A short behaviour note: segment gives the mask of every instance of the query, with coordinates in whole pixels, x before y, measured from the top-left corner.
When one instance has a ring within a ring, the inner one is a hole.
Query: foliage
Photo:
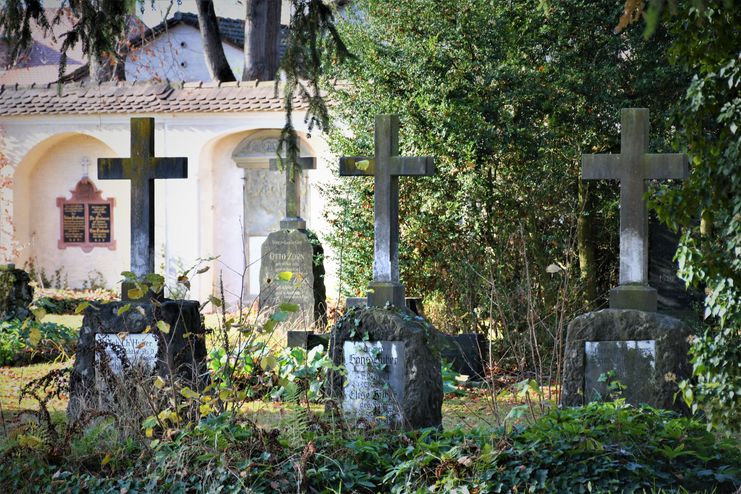
[[[0,322],[0,365],[20,365],[32,362],[48,361],[73,354],[77,339],[77,332],[65,326],[59,324],[39,322],[29,319],[22,321],[14,319],[8,321]]]
[[[286,440],[288,431],[263,430],[234,414],[212,415],[201,420],[195,427],[153,440],[115,443],[115,433],[104,426],[94,427],[86,435],[100,438],[105,449],[90,449],[91,438],[76,439],[74,453],[64,458],[44,456],[41,449],[13,441],[6,445],[0,465],[0,486],[11,492],[58,492],[79,489],[101,492],[213,492],[360,492],[416,493],[421,492],[636,492],[687,489],[693,491],[733,492],[741,480],[741,451],[730,441],[717,441],[699,422],[647,407],[634,408],[619,401],[608,403],[594,403],[582,408],[554,410],[529,426],[509,432],[487,429],[406,432],[349,430],[337,424],[319,422],[302,433],[302,443],[292,444]],[[27,478],[38,479],[29,486]]]
[[[670,51],[673,62],[694,74],[680,105],[678,118],[683,131],[677,136],[680,144],[688,149],[693,167],[691,176],[680,190],[669,190],[657,198],[656,205],[661,218],[675,228],[683,228],[681,244],[676,256],[680,267],[680,275],[688,284],[705,288],[705,316],[710,324],[704,333],[695,340],[691,351],[696,385],[684,384],[684,398],[694,409],[701,408],[706,414],[710,425],[722,425],[738,431],[741,426],[741,199],[741,51],[740,10],[737,2],[722,0],[671,0],[663,21],[658,17],[664,2],[655,0],[649,4],[647,35],[660,24],[666,26],[675,37]]]
[[[111,301],[117,299],[117,293],[103,288],[83,290],[57,289],[37,289],[34,290],[35,299],[32,306],[41,309],[42,309],[48,314],[74,314],[79,313],[77,309],[83,302],[102,302]]]
[[[577,219],[586,214],[594,232],[588,240],[597,252],[595,264],[603,294],[614,281],[617,243],[617,187],[610,183],[588,185],[589,201],[579,199],[581,153],[619,151],[617,124],[621,107],[644,106],[652,107],[653,149],[660,151],[670,132],[664,117],[670,102],[678,96],[682,72],[665,64],[667,36],[662,30],[648,43],[635,31],[616,36],[611,30],[620,15],[620,6],[611,1],[511,2],[418,0],[407,2],[363,0],[354,3],[358,15],[339,26],[355,58],[337,68],[336,76],[351,83],[336,90],[336,116],[348,125],[331,134],[331,146],[338,155],[368,155],[373,153],[373,118],[378,113],[399,113],[401,118],[400,149],[402,155],[435,155],[437,172],[432,178],[400,178],[400,264],[406,291],[444,300],[452,316],[442,320],[465,321],[466,330],[487,331],[510,344],[523,366],[546,367],[569,318],[585,307],[577,255]],[[340,256],[344,295],[362,294],[370,278],[372,254],[372,181],[344,178],[326,190],[329,222],[333,230],[327,241]],[[543,342],[540,356],[522,349],[534,342]],[[463,327],[440,328],[460,332]]]

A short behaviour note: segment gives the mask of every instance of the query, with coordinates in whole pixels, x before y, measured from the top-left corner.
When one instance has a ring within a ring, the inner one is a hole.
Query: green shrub
[[[290,441],[291,430],[263,430],[236,414],[210,415],[191,428],[140,441],[139,445],[110,443],[111,434],[93,427],[88,440],[78,440],[82,453],[71,453],[69,457],[45,456],[39,445],[5,447],[0,463],[0,487],[9,492],[196,492],[348,492],[369,493],[476,492],[480,494],[500,492],[734,492],[741,479],[741,452],[737,444],[717,440],[700,422],[648,407],[635,408],[618,401],[610,403],[593,403],[581,408],[553,410],[529,426],[511,431],[457,428],[441,432],[430,430],[407,433],[347,428],[342,424],[319,421],[302,431],[300,444]],[[96,451],[89,445],[95,442],[105,445]],[[108,439],[100,443],[101,433]],[[29,485],[28,478],[38,479]]]
[[[117,294],[110,290],[98,288],[96,289],[77,290],[65,289],[39,289],[35,290],[36,298],[33,305],[39,309],[43,309],[46,313],[51,314],[65,315],[78,313],[77,309],[79,305],[85,302],[105,302],[117,299]]]
[[[53,360],[61,356],[69,355],[74,352],[78,335],[76,331],[60,324],[39,322],[31,320],[20,321],[16,319],[0,323],[0,365],[20,365],[35,362]]]

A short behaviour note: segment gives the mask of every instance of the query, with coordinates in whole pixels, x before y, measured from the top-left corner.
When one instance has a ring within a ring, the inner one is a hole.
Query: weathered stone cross
[[[374,176],[374,251],[373,280],[369,287],[367,302],[369,306],[383,307],[387,302],[397,307],[405,307],[404,288],[400,283],[398,242],[399,244],[399,197],[398,176],[429,176],[434,174],[434,157],[403,157],[398,155],[398,147],[399,119],[397,115],[378,115],[375,120],[375,154],[374,158],[364,157],[343,157],[340,161],[340,176]]]
[[[154,271],[154,179],[187,178],[187,158],[181,157],[172,158],[166,157],[154,157],[154,118],[131,118],[131,158],[98,158],[98,179],[127,179],[131,181],[131,271],[139,277]],[[127,298],[125,288],[123,298]]]
[[[300,189],[302,180],[303,170],[316,168],[316,163],[315,158],[311,157],[298,157],[295,166],[284,159],[282,164],[285,170],[286,186],[286,209],[285,218],[280,221],[280,229],[306,229],[306,224],[300,213],[301,195]],[[270,170],[278,170],[281,164],[279,159],[269,159]]]
[[[621,154],[590,154],[582,156],[582,179],[616,179],[620,181],[620,255],[619,286],[610,291],[610,308],[657,311],[657,291],[648,285],[648,214],[644,195],[647,189],[645,179],[686,179],[689,173],[687,156],[683,154],[648,154],[649,134],[649,109],[630,108],[621,110]]]

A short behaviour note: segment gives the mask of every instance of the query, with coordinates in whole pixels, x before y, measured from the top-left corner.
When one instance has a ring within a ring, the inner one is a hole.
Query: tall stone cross
[[[377,115],[375,121],[375,157],[343,157],[340,161],[340,176],[374,176],[374,251],[373,278],[368,291],[368,306],[383,307],[387,302],[397,307],[405,307],[404,289],[399,276],[399,197],[398,176],[429,176],[435,174],[434,157],[403,157],[398,155],[398,146],[399,120],[398,115]]]
[[[286,184],[286,207],[285,217],[280,222],[280,229],[306,229],[306,224],[300,213],[301,193],[300,188],[303,174],[303,170],[316,168],[316,162],[314,157],[298,157],[295,164],[289,163],[288,159],[283,159],[282,162],[285,172]],[[271,170],[278,170],[281,164],[281,160],[275,159],[269,159],[269,165]]]
[[[131,181],[131,271],[139,277],[154,271],[154,183],[154,179],[187,178],[187,157],[155,157],[154,152],[154,118],[131,118],[131,158],[98,158],[98,179],[127,179]],[[128,298],[125,289],[123,298]]]
[[[590,154],[582,156],[582,179],[617,179],[620,183],[620,254],[619,286],[610,291],[610,307],[620,309],[635,309],[655,312],[657,308],[657,291],[648,285],[648,212],[644,196],[647,190],[646,179],[686,179],[689,173],[687,156],[683,154],[648,154],[649,134],[649,109],[628,108],[621,111],[621,154]]]

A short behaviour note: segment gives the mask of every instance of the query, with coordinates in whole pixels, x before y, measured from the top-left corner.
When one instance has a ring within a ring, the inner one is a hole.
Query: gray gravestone
[[[688,347],[689,327],[678,319],[657,313],[657,291],[648,284],[648,216],[645,196],[647,179],[687,178],[688,172],[687,156],[682,154],[648,154],[649,130],[649,113],[647,109],[630,108],[621,110],[621,153],[617,155],[582,155],[582,179],[618,179],[620,183],[620,285],[610,291],[610,309],[583,314],[569,324],[566,337],[561,404],[569,406],[580,405],[605,394],[606,390],[599,377],[612,374],[611,378],[626,386],[623,395],[630,404],[647,403],[656,407],[681,409],[681,405],[674,401],[678,380],[689,376]]]
[[[345,385],[343,392],[343,412],[345,416],[368,421],[384,420],[396,427],[404,426],[402,407],[404,397],[406,372],[404,343],[399,341],[345,341],[343,345],[344,366],[346,370]]]
[[[281,230],[270,233],[262,246],[260,276],[260,307],[277,307],[286,303],[298,305],[299,310],[290,314],[289,322],[299,320],[307,331],[316,324],[322,328],[326,323],[326,292],[324,282],[323,249],[316,235],[306,229],[306,223],[300,214],[301,194],[300,187],[302,171],[316,167],[314,158],[296,158],[296,163],[292,163],[288,160],[270,160],[270,169],[277,169],[282,163],[285,171],[286,195],[285,216],[280,223]],[[281,280],[281,273],[291,273],[291,280]]]
[[[685,179],[689,174],[687,156],[683,154],[648,154],[649,134],[649,109],[629,108],[621,110],[621,154],[590,154],[582,156],[582,179],[616,179],[620,181],[620,255],[619,286],[610,291],[610,308],[657,311],[657,291],[648,284],[648,214],[645,196],[647,179]]]
[[[406,307],[403,286],[399,281],[398,250],[399,231],[398,204],[398,175],[431,175],[435,169],[432,157],[412,158],[398,156],[399,118],[395,115],[378,115],[375,122],[375,158],[340,158],[340,175],[371,175],[375,177],[374,204],[374,278],[368,290],[367,306],[358,303],[351,306],[333,328],[330,337],[330,354],[334,364],[347,368],[347,375],[331,370],[327,377],[328,410],[341,409],[346,419],[384,423],[388,426],[410,429],[441,426],[441,409],[443,396],[440,360],[436,350],[441,344],[439,333],[429,322]],[[363,357],[361,350],[371,351],[371,356]],[[368,365],[364,370],[357,365],[364,363]]]
[[[634,405],[645,403],[656,407],[683,410],[681,400],[674,401],[678,381],[689,377],[691,371],[687,355],[689,344],[690,328],[678,319],[653,312],[621,309],[606,309],[584,314],[574,319],[568,326],[565,353],[565,361],[561,402],[565,406],[581,405],[594,400],[596,391],[600,396],[607,396],[604,384],[599,382],[599,377],[613,371],[613,379],[626,386],[622,393],[628,402]]]
[[[192,387],[201,387],[206,357],[204,328],[201,324],[200,305],[197,301],[178,301],[166,300],[150,291],[129,303],[129,290],[133,287],[128,283],[122,283],[122,300],[105,304],[91,304],[85,311],[70,382],[70,399],[67,413],[73,420],[90,407],[114,408],[127,390],[100,389],[101,369],[96,367],[96,363],[106,362],[107,375],[125,383],[130,365],[127,341],[139,340],[142,349],[154,350],[152,336],[158,340],[155,369],[159,375],[170,375],[186,382]],[[126,179],[131,181],[131,271],[140,279],[154,270],[154,180],[165,178],[187,178],[187,158],[162,158],[154,156],[154,118],[131,118],[131,158],[99,158],[98,173],[100,179]],[[169,330],[161,332],[157,323],[162,321]],[[125,344],[114,345],[116,338]],[[111,352],[116,358],[110,359]]]
[[[94,303],[85,309],[70,384],[70,399],[67,413],[73,419],[79,416],[84,410],[104,404],[104,409],[115,409],[118,397],[109,390],[109,386],[101,386],[101,363],[105,363],[103,372],[125,383],[131,367],[142,371],[141,363],[161,376],[174,376],[196,389],[204,384],[206,355],[205,328],[201,325],[200,304],[196,301],[172,301],[166,300],[157,305],[144,302],[126,302]],[[158,321],[163,321],[168,329],[165,333],[157,328]],[[136,379],[141,377],[141,372],[135,372]]]
[[[440,360],[436,350],[442,345],[442,336],[428,321],[406,309],[391,307],[356,307],[348,310],[332,329],[330,340],[330,355],[335,365],[344,367],[347,372],[332,370],[328,372],[326,389],[329,397],[327,411],[342,410],[344,418],[351,422],[359,421],[373,425],[384,425],[394,428],[415,429],[441,426],[443,393]]]

